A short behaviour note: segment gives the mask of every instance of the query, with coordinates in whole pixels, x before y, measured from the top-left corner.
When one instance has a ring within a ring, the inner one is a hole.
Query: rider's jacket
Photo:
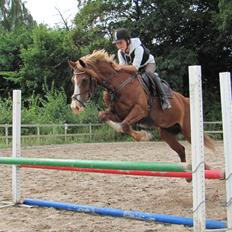
[[[128,64],[133,65],[135,66],[137,70],[144,67],[145,66],[149,63],[155,63],[155,61],[154,57],[150,52],[141,42],[139,38],[132,38],[128,48],[129,52],[130,53],[127,53],[123,52],[120,48],[118,51],[118,56],[119,64]]]

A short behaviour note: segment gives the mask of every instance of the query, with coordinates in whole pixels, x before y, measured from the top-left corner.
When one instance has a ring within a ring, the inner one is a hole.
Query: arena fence
[[[125,139],[125,135],[121,135],[116,133],[113,129],[104,124],[97,123],[79,124],[70,124],[64,123],[66,124],[21,124],[21,136],[23,144],[32,145],[37,144],[35,145],[50,143],[58,143],[81,142],[112,142],[121,141]],[[12,124],[0,124],[0,146],[10,147],[12,143]],[[204,122],[205,132],[210,135],[217,138],[222,139],[222,134],[223,134],[221,121],[213,121],[211,122]],[[152,130],[153,134],[159,138],[157,131]],[[103,134],[107,135],[103,140]]]

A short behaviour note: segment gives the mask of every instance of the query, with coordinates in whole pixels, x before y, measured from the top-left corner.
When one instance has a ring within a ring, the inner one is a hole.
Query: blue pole
[[[147,220],[164,223],[175,224],[180,224],[186,226],[192,227],[193,225],[193,220],[192,218],[188,218],[171,215],[158,214],[148,213],[140,211],[126,211],[119,209],[107,208],[103,208],[92,206],[86,205],[82,205],[67,203],[56,202],[43,200],[31,199],[25,199],[22,204],[44,207],[52,207],[57,209],[61,209],[80,212],[86,213],[90,213],[107,216],[122,217],[132,218],[134,219]],[[206,228],[209,229],[215,229],[226,228],[226,222],[222,221],[210,220],[206,220]]]

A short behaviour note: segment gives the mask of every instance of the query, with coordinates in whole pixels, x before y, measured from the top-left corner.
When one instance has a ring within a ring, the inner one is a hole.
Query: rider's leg
[[[153,85],[152,88],[153,88],[157,87],[158,93],[161,99],[161,106],[163,110],[170,109],[171,107],[171,105],[167,95],[165,91],[164,90],[163,86],[159,77],[157,73],[155,73],[156,65],[155,63],[148,63],[145,68],[145,72],[151,77],[152,85]]]

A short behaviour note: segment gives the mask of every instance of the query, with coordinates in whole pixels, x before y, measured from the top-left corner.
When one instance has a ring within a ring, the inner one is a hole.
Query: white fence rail
[[[94,124],[90,123],[88,124],[23,124],[21,125],[22,133],[21,137],[22,139],[27,138],[35,138],[39,141],[42,138],[59,137],[63,137],[65,142],[70,137],[84,136],[88,137],[90,142],[92,141],[93,131],[93,129],[98,127],[102,127],[105,125],[101,124]],[[0,139],[4,140],[6,145],[9,145],[12,139],[12,125],[10,124],[0,124],[0,130],[2,127],[2,133],[0,133]],[[82,127],[82,132],[76,133],[71,132],[72,129],[77,129],[75,130],[81,129]],[[46,133],[42,132],[42,129],[47,129],[49,132]],[[28,129],[28,132],[23,132],[23,129]]]
[[[68,138],[72,137],[76,137],[80,136],[81,137],[85,136],[89,142],[92,142],[96,129],[99,128],[106,127],[106,125],[98,123],[92,124],[94,123],[82,124],[63,124],[21,124],[22,134],[21,139],[28,138],[35,138],[38,142],[43,138],[60,137],[64,139],[64,142],[68,141]],[[12,138],[12,124],[0,124],[0,138],[4,144],[8,146],[11,142]],[[204,122],[204,127],[212,126],[217,129],[205,130],[206,133],[211,134],[218,134],[223,135],[222,126],[222,121],[215,121],[213,122]],[[110,132],[114,136],[115,132],[111,129]],[[50,131],[46,133],[43,131],[44,129]],[[27,132],[23,132],[26,128]],[[78,129],[80,131],[77,133]]]

